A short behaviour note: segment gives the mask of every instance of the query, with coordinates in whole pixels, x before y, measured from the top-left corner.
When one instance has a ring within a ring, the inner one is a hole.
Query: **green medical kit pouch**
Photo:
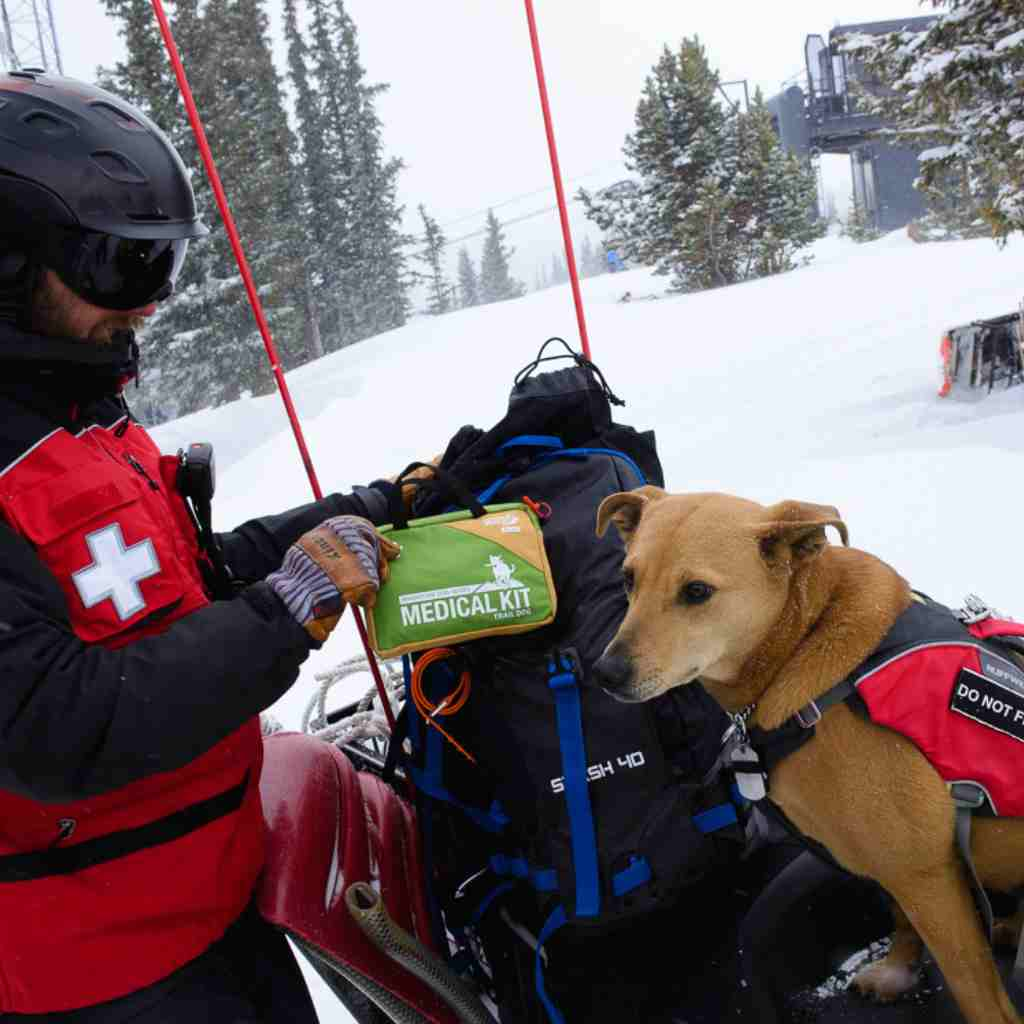
[[[532,509],[521,502],[483,506],[474,503],[474,511],[459,511],[408,521],[405,526],[387,525],[378,530],[400,546],[401,553],[390,565],[390,577],[381,587],[374,607],[367,612],[370,642],[380,657],[390,657],[490,636],[522,633],[548,624],[556,617],[557,597],[538,518]]]

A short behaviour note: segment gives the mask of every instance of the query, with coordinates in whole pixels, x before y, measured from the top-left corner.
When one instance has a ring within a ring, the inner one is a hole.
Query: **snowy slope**
[[[640,270],[583,282],[593,357],[627,405],[617,417],[639,428],[655,428],[669,490],[724,490],[767,503],[792,498],[837,505],[850,528],[851,542],[888,560],[920,590],[954,605],[971,589],[1016,619],[1024,617],[1020,509],[1024,503],[1024,387],[971,404],[938,399],[938,339],[946,326],[1013,310],[1024,292],[1019,238],[1002,251],[986,240],[917,246],[898,233],[862,246],[832,236],[817,243],[814,263],[784,276],[700,294],[640,300],[640,296],[663,295],[667,282]],[[504,304],[423,319],[294,371],[289,381],[324,490],[343,490],[432,456],[464,422],[487,427],[502,416],[513,377],[549,335],[576,338],[571,296],[567,285]],[[153,431],[166,451],[199,439],[215,443],[220,473],[214,523],[220,529],[309,500],[310,489],[279,399],[271,396],[193,415]],[[294,727],[313,690],[313,674],[360,650],[355,628],[348,624],[309,661],[299,682],[274,710],[285,723]],[[349,1019],[313,979],[322,1020],[337,1024]],[[628,289],[635,301],[617,302]]]

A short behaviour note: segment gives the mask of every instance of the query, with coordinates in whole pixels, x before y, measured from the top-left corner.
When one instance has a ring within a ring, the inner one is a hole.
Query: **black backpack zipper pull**
[[[132,468],[138,473],[145,478],[151,489],[155,491],[159,491],[160,487],[150,476],[140,462],[129,453],[125,453],[125,459]]]

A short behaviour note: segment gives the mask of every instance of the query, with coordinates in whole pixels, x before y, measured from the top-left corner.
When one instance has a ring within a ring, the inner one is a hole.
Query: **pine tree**
[[[578,270],[581,278],[589,278],[606,272],[606,263],[600,248],[595,249],[590,237],[586,235],[583,239],[578,258]]]
[[[897,139],[916,148],[927,147],[920,155],[921,174],[917,184],[939,214],[948,206],[953,228],[971,224],[976,213],[987,221],[995,238],[1004,240],[1011,231],[1024,229],[1024,36],[1021,0],[932,0],[939,12],[933,25],[918,33],[898,33],[879,37],[863,36],[847,39],[846,48],[864,62],[867,80],[883,81],[892,87],[883,94],[870,93],[863,99],[867,109],[877,112],[895,129]]]
[[[188,130],[179,108],[179,92],[167,61],[166,54],[150,0],[103,0],[108,16],[116,20],[120,36],[127,52],[127,59],[117,63],[113,69],[98,68],[97,84],[117,94],[146,112],[165,132],[179,148]]]
[[[736,169],[729,185],[734,204],[732,213],[737,251],[736,280],[742,280],[784,272],[797,266],[796,253],[824,234],[827,225],[817,215],[817,181],[814,166],[785,151],[775,130],[761,92],[757,89],[750,111],[736,115]]]
[[[565,260],[558,252],[552,253],[551,268],[551,274],[550,278],[551,284],[556,285],[567,283],[569,279],[569,275]]]
[[[671,274],[675,290],[695,290],[716,287],[796,267],[795,254],[822,232],[816,218],[816,181],[813,168],[784,153],[759,92],[749,112],[722,106],[718,78],[697,38],[684,39],[677,54],[665,49],[647,81],[636,112],[636,129],[624,145],[627,166],[639,176],[639,182],[623,182],[596,195],[580,194],[589,215],[604,231],[603,243],[626,257],[654,265],[656,273]]]
[[[403,162],[383,155],[382,126],[375,110],[376,98],[388,87],[368,84],[361,60],[357,29],[342,0],[306,0],[309,16],[308,38],[300,29],[296,0],[284,0],[284,23],[288,52],[289,78],[295,90],[301,169],[311,242],[306,260],[312,297],[325,333],[325,347],[332,350],[403,324],[409,312],[407,290],[416,277],[407,271],[403,248],[410,240],[400,230],[402,209],[397,202],[397,180]]]
[[[297,219],[303,226],[303,246],[300,255],[302,296],[304,309],[306,346],[312,358],[319,358],[325,351],[322,331],[323,305],[320,299],[331,265],[328,255],[333,209],[329,204],[314,210],[312,195],[329,195],[332,170],[326,145],[325,130],[319,97],[314,93],[307,70],[308,48],[298,26],[296,0],[284,0],[284,33],[288,48],[288,75],[295,92],[295,113],[299,128],[296,140],[296,167],[295,198],[298,206]]]
[[[459,251],[458,266],[459,295],[461,307],[466,308],[480,304],[479,281],[477,272],[467,249],[463,247]]]
[[[683,40],[677,53],[666,48],[648,77],[635,113],[635,131],[627,137],[623,149],[626,165],[640,180],[633,188],[619,187],[594,195],[582,190],[578,194],[590,216],[623,257],[652,265],[662,274],[677,272],[682,240],[679,233],[683,219],[701,189],[707,192],[706,179],[724,174],[719,162],[726,117],[719,101],[717,73],[711,69],[703,46],[696,37]]]
[[[586,278],[592,275],[593,251],[593,247],[589,235],[585,235],[581,244],[578,256],[578,270],[581,278]]]
[[[514,250],[506,246],[500,223],[489,209],[486,224],[486,236],[484,241],[479,279],[480,302],[484,304],[520,297],[525,293],[523,284],[510,276],[508,261]]]
[[[428,214],[424,205],[420,204],[418,208],[424,227],[424,241],[422,250],[415,258],[426,265],[428,271],[420,277],[427,285],[429,297],[427,312],[431,315],[438,315],[449,312],[452,308],[453,288],[445,276],[443,264],[443,251],[447,243],[444,235],[436,220]]]
[[[875,221],[863,205],[852,199],[846,220],[842,224],[841,234],[856,242],[861,243],[875,240],[881,237],[883,233],[878,227]]]
[[[289,367],[305,358],[300,319],[296,314],[296,295],[300,293],[298,197],[290,155],[294,147],[271,54],[264,0],[214,0],[200,10],[197,0],[178,0],[173,9],[174,27],[180,45],[190,53],[190,80],[216,153],[218,166],[282,361]],[[172,139],[192,169],[198,204],[211,230],[210,236],[194,244],[175,296],[162,306],[143,337],[147,388],[155,381],[161,400],[150,405],[162,414],[179,414],[235,399],[246,392],[257,394],[273,390],[274,382],[235,261],[179,110],[173,110]],[[138,21],[142,8],[133,0],[107,0],[109,13],[122,17],[129,57],[108,75],[110,81],[152,111],[172,117],[167,79],[154,73],[154,42]]]

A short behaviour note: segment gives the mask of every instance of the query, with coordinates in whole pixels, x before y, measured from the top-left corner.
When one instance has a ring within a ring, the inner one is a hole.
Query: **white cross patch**
[[[108,598],[112,600],[121,620],[127,620],[147,605],[138,586],[139,582],[160,572],[160,566],[151,540],[147,538],[126,548],[120,525],[116,523],[86,535],[85,540],[93,560],[91,564],[71,575],[85,608],[90,608]]]

